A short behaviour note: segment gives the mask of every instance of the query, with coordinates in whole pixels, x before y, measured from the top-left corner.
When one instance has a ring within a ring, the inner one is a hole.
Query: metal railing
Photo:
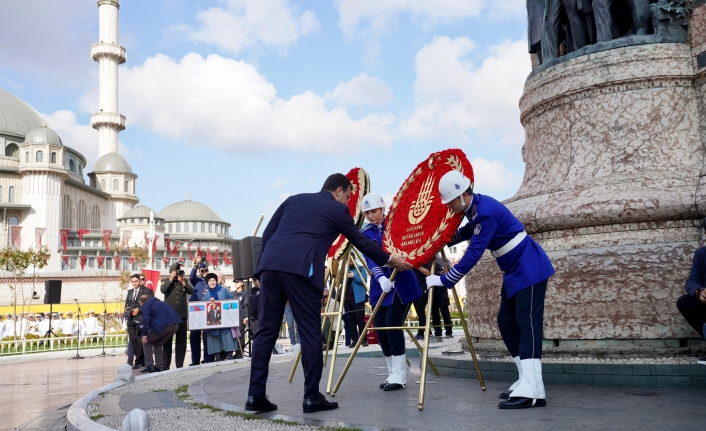
[[[419,322],[415,320],[408,320],[404,322],[405,326],[411,327],[415,327],[419,326]],[[461,319],[457,318],[452,318],[452,326],[455,327],[461,327]],[[442,327],[443,325],[443,320],[441,323]]]
[[[0,341],[0,356],[4,356],[26,354],[61,351],[76,349],[78,340],[77,336],[61,336],[63,337],[40,338],[20,339],[16,340]],[[127,343],[128,334],[123,334],[95,335],[81,336],[79,349],[102,348],[103,344],[103,338],[105,337],[105,348],[125,347]]]

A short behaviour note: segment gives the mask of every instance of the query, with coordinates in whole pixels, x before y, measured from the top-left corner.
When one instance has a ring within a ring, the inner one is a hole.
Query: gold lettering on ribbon
[[[426,179],[421,188],[418,197],[411,205],[408,217],[410,224],[416,224],[422,221],[428,213],[431,207],[434,196],[432,192],[434,182],[432,174],[429,174],[428,178]]]

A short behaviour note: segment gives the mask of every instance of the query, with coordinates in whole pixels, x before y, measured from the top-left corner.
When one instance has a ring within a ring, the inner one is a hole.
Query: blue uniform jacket
[[[703,247],[696,250],[694,256],[692,265],[685,287],[688,294],[693,298],[695,293],[695,289],[702,288],[706,285],[706,247]]]
[[[174,323],[180,323],[182,320],[176,311],[168,304],[154,297],[150,297],[143,305],[141,309],[141,313],[143,316],[143,327],[142,332],[145,337],[150,332],[156,334],[160,334],[164,328]]]
[[[351,289],[353,296],[354,300],[353,302],[357,304],[365,301],[366,290],[362,280],[359,274],[365,274],[365,270],[362,265],[356,264],[358,271],[355,270],[355,268],[349,268],[349,270],[353,272],[353,277],[350,282]]]
[[[422,291],[418,281],[413,271],[402,271],[397,273],[395,280],[394,279],[395,287],[391,293],[396,293],[405,305],[417,299],[422,295]],[[380,267],[365,254],[367,264],[372,274],[369,287],[370,291],[370,303],[372,307],[376,305],[382,293],[382,290],[378,280],[384,276],[389,279],[393,271],[391,268]],[[382,246],[382,237],[384,230],[384,221],[379,227],[372,224],[368,224],[361,230],[365,236],[371,239],[380,246]],[[387,294],[381,306],[388,306],[392,304],[393,300],[393,295]]]
[[[189,299],[189,301],[203,301],[204,290],[208,289],[208,285],[203,278],[197,276],[197,268],[192,268],[189,279],[193,287],[194,285],[194,292]]]
[[[265,270],[280,271],[300,275],[307,278],[309,282],[323,292],[325,287],[324,275],[326,258],[329,249],[340,233],[359,250],[368,256],[379,265],[386,265],[390,256],[360,233],[354,222],[346,205],[336,201],[329,191],[321,191],[317,193],[308,193],[291,196],[284,201],[275,212],[263,233],[260,258],[256,270],[257,275]]]
[[[473,268],[486,250],[496,251],[505,245],[519,233],[524,231],[524,226],[504,205],[491,197],[478,194],[474,194],[473,199],[466,213],[469,222],[458,230],[448,245],[452,246],[464,240],[471,240],[466,252],[456,265],[446,274],[440,278],[445,287],[451,288]],[[506,254],[495,259],[503,274],[503,282],[509,299],[519,291],[549,278],[555,271],[549,259],[541,246],[528,235],[516,247]]]

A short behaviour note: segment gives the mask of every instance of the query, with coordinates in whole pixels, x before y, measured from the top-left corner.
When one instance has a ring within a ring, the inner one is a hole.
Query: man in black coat
[[[704,338],[704,326],[706,322],[706,246],[696,250],[694,256],[692,266],[687,280],[685,286],[687,293],[679,298],[677,302],[677,307],[686,320],[698,333],[701,338]],[[701,222],[706,234],[706,218],[704,218]],[[706,365],[706,358],[699,358],[699,363]]]
[[[310,413],[338,408],[338,403],[327,401],[319,391],[319,386],[323,365],[320,306],[325,285],[324,274],[325,260],[330,247],[339,234],[343,235],[359,250],[381,266],[388,265],[400,270],[409,270],[413,267],[402,258],[389,255],[359,232],[352,219],[347,205],[353,185],[343,174],[333,174],[327,178],[320,192],[295,195],[286,199],[274,213],[263,234],[261,252],[256,271],[260,278],[261,288],[259,304],[259,329],[252,348],[251,375],[246,410],[266,412],[276,410],[277,406],[266,398],[266,387],[270,357],[278,336],[284,313],[285,304],[289,300],[299,330],[305,381],[303,412]]]
[[[133,289],[128,290],[125,303],[127,323],[127,328],[129,341],[133,348],[135,359],[133,369],[141,368],[145,366],[145,361],[141,337],[141,327],[142,323],[141,306],[138,301],[141,296],[146,295],[150,297],[154,296],[153,291],[140,283],[140,274],[133,274],[130,279]]]
[[[188,296],[194,293],[194,287],[184,277],[184,272],[178,262],[169,267],[170,274],[169,278],[163,280],[160,289],[161,293],[164,294],[164,302],[173,308],[177,313],[181,319],[178,329],[176,333],[175,348],[176,352],[175,359],[176,368],[182,368],[186,354],[188,310]],[[172,343],[174,336],[170,336],[165,342],[163,346],[164,358],[164,368],[169,369],[171,365],[172,353]]]

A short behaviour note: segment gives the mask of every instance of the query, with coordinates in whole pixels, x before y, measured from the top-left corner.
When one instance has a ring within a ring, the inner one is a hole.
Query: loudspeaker
[[[233,257],[233,264],[234,280],[250,279],[254,276],[261,251],[262,238],[250,236],[242,239],[233,241],[232,253]]]
[[[45,289],[44,304],[60,304],[61,300],[62,280],[47,280],[45,283]]]

